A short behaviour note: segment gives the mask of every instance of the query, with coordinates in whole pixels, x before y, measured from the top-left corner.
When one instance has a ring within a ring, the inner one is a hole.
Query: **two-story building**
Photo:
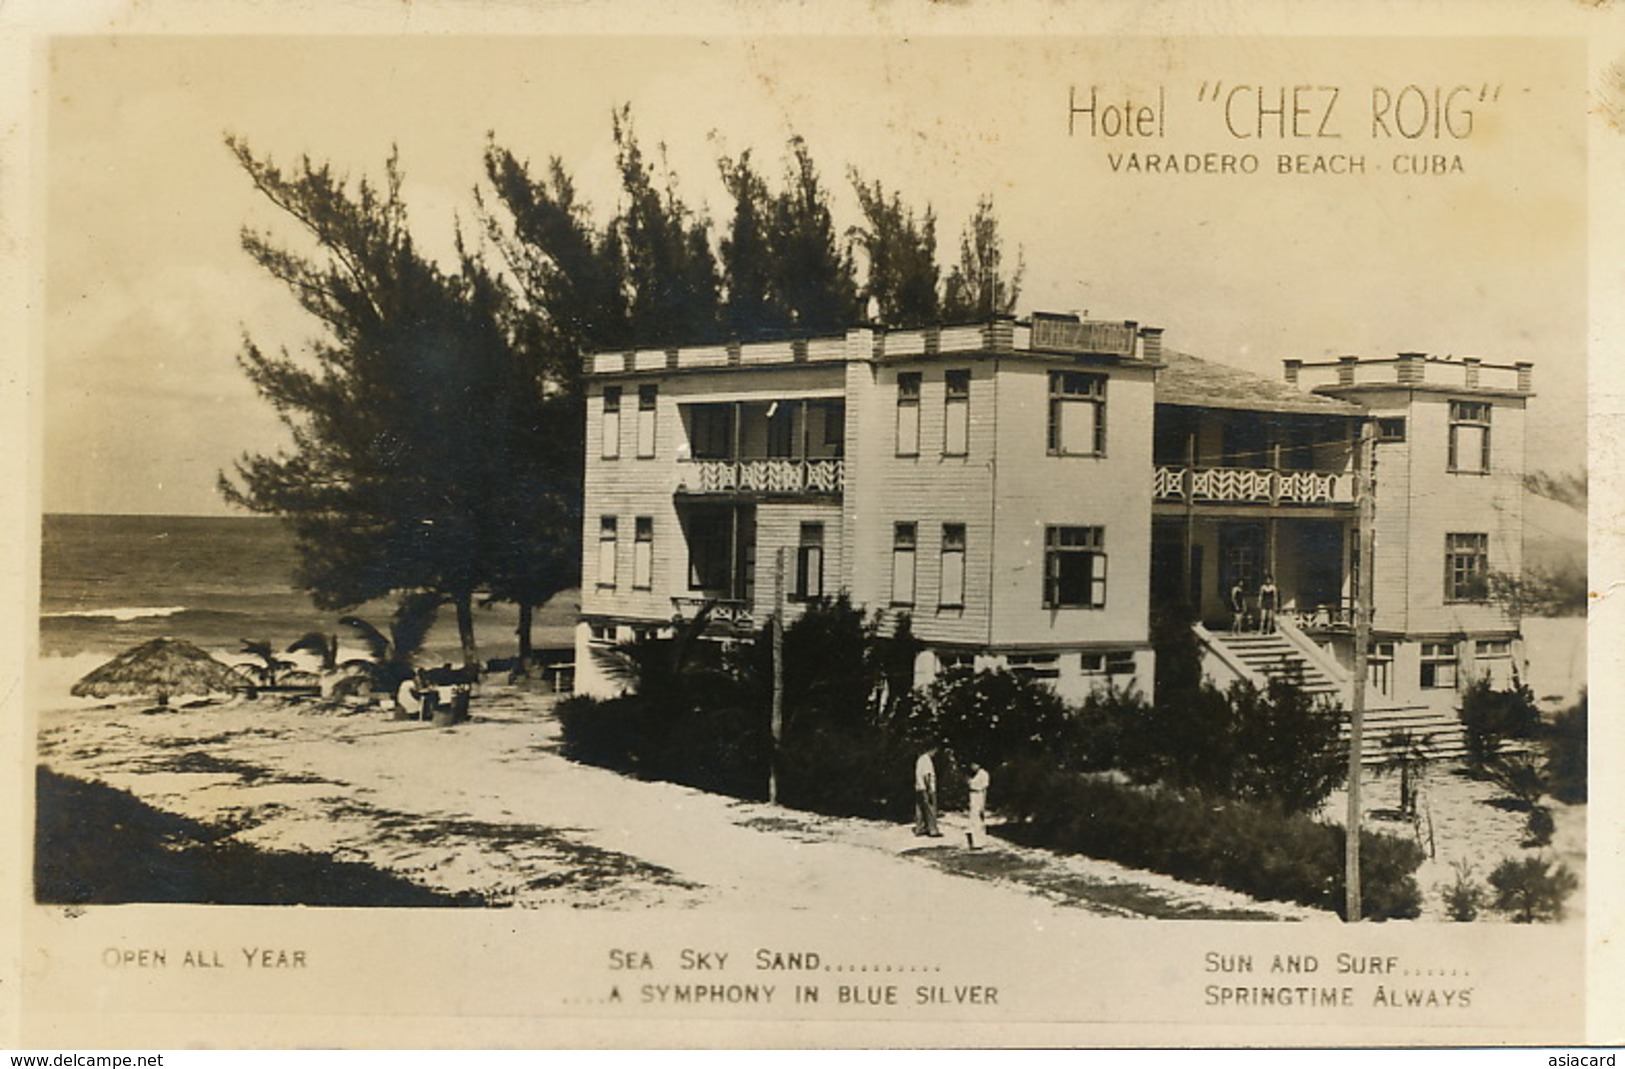
[[[1510,673],[1518,626],[1487,597],[1489,572],[1519,570],[1523,402],[1529,395],[1529,365],[1506,367],[1404,354],[1397,360],[1288,361],[1285,384],[1161,348],[1161,329],[1037,313],[1029,320],[910,330],[857,327],[840,336],[593,355],[590,370],[582,613],[577,642],[577,688],[593,694],[612,691],[593,650],[640,633],[658,633],[707,606],[712,637],[746,635],[769,618],[779,585],[790,617],[810,599],[846,591],[857,605],[908,617],[928,651],[918,668],[922,679],[947,665],[1003,666],[1045,679],[1074,700],[1105,683],[1152,692],[1152,606],[1188,606],[1214,678],[1262,679],[1289,670],[1323,691],[1346,693],[1352,654],[1350,608],[1358,562],[1356,443],[1368,420],[1378,427],[1373,702],[1436,708],[1475,672]],[[1267,575],[1279,590],[1283,621],[1274,635],[1234,634],[1229,593],[1238,582],[1254,602]]]

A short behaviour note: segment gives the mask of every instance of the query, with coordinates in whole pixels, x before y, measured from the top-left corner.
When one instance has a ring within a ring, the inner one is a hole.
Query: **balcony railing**
[[[764,459],[760,460],[705,460],[687,461],[680,464],[679,492],[691,494],[734,494],[741,493],[772,494],[838,494],[844,491],[845,460]]]
[[[1311,471],[1278,471],[1248,468],[1189,468],[1178,466],[1158,466],[1155,472],[1153,494],[1159,500],[1231,503],[1287,504],[1352,504],[1354,500],[1354,480],[1350,473]]]
[[[677,615],[686,620],[692,620],[709,604],[710,612],[707,622],[707,630],[712,632],[728,630],[746,632],[754,630],[755,624],[751,604],[743,600],[710,598],[690,596],[673,596],[671,600]]]

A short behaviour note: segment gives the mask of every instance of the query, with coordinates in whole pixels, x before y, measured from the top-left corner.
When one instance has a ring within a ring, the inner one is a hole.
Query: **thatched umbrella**
[[[170,638],[158,638],[126,651],[82,678],[70,691],[75,696],[103,697],[154,694],[158,707],[166,706],[170,695],[227,692],[253,685],[251,680],[193,644]]]

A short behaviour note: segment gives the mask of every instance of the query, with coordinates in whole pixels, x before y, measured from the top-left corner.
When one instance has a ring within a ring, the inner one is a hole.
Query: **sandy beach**
[[[73,812],[118,828],[120,836],[95,833],[105,885],[42,878],[41,895],[64,894],[86,901],[291,901],[335,905],[442,905],[617,909],[818,909],[859,895],[865,911],[906,910],[925,900],[944,910],[1083,910],[1106,916],[1335,921],[1331,914],[1080,857],[1021,847],[997,838],[980,852],[963,848],[963,813],[946,816],[947,837],[923,846],[906,825],[815,815],[627,777],[562,758],[552,696],[539,687],[485,684],[468,722],[447,729],[393,718],[379,707],[326,708],[312,699],[238,698],[179,704],[168,713],[146,714],[147,702],[69,699],[66,688],[96,657],[43,658],[38,681],[41,806],[47,819]],[[1548,855],[1584,876],[1585,807],[1556,805],[1557,839],[1544,851],[1522,848],[1524,815],[1497,803],[1497,789],[1442,764],[1427,771],[1423,822],[1371,824],[1392,834],[1431,836],[1435,852],[1417,873],[1427,920],[1447,920],[1439,886],[1454,880],[1453,862],[1468,861],[1480,883],[1502,857]],[[1371,775],[1364,786],[1367,813],[1395,806],[1399,778]],[[113,874],[142,870],[172,875],[136,885]],[[1583,918],[1583,892],[1569,901],[1568,924]],[[1342,816],[1341,793],[1325,807],[1327,820]],[[60,857],[61,842],[41,857]]]

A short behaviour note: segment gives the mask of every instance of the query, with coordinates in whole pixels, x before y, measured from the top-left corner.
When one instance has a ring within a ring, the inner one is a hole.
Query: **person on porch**
[[[1246,629],[1246,594],[1245,585],[1242,577],[1238,575],[1231,586],[1228,596],[1228,605],[1231,615],[1231,633],[1239,633]]]
[[[1271,573],[1265,573],[1258,595],[1260,617],[1259,622],[1259,630],[1263,633],[1273,633],[1276,628],[1276,619],[1280,598],[1279,591]]]

